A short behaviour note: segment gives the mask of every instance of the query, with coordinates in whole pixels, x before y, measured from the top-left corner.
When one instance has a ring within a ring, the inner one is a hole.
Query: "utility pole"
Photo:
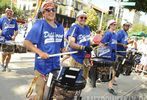
[[[116,22],[118,22],[118,18],[120,13],[120,8],[122,8],[124,6],[135,6],[136,2],[128,2],[128,0],[122,0],[124,1],[120,0],[115,1],[117,2],[117,6],[116,17]]]
[[[101,16],[99,28],[100,31],[102,28],[103,16],[104,14],[102,10]]]
[[[118,19],[120,10],[121,4],[121,0],[117,0],[117,5],[118,3],[117,7],[116,16],[116,22],[118,22]]]

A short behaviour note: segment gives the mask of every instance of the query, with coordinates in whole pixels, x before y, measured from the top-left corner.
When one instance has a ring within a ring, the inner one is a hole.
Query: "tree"
[[[147,34],[147,26],[143,25],[145,24],[139,23],[138,24],[134,24],[131,29],[130,32],[131,33],[137,33],[142,32]]]
[[[140,11],[147,12],[147,0],[129,0],[129,2],[136,2],[135,6],[125,6],[126,8],[131,9],[137,9],[135,10]]]
[[[0,15],[5,13],[5,9],[9,7],[10,9],[10,2],[12,1],[8,0],[0,0]],[[14,17],[21,18],[25,18],[24,14],[22,10],[16,8],[14,4],[12,7],[12,8],[14,12]]]
[[[88,18],[86,22],[86,24],[90,27],[91,31],[96,31],[98,27],[98,16],[94,9],[92,8],[88,8],[88,7],[84,9],[86,11]]]
[[[115,16],[107,14],[104,14],[102,26],[102,30],[106,31],[107,29],[107,22],[112,19],[116,20],[115,19]],[[121,19],[118,19],[117,26],[116,32],[117,31],[121,28]]]

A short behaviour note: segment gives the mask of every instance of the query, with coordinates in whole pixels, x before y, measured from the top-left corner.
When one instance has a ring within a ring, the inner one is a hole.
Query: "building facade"
[[[57,6],[57,20],[58,22],[63,24],[65,28],[66,27],[69,27],[74,21],[75,23],[77,13],[79,12],[77,11],[83,10],[85,7],[90,6],[96,11],[99,17],[101,16],[102,9],[100,9],[96,6],[93,4],[85,3],[84,0],[53,0],[56,2]],[[14,2],[18,9],[19,9],[23,10],[25,13],[25,15],[29,15],[33,9],[34,10],[35,10],[38,2],[38,0],[13,0],[13,4]],[[42,0],[44,1],[46,0]]]

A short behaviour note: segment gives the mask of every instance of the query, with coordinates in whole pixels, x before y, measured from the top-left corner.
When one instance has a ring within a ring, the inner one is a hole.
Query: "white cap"
[[[87,14],[82,10],[78,12],[76,17],[83,16],[81,15],[87,16]]]
[[[108,27],[112,24],[117,22],[113,19],[112,19],[108,21],[107,26]]]
[[[6,7],[5,12],[9,11],[13,12],[13,10],[9,8],[7,8]]]
[[[122,23],[122,25],[127,25],[131,26],[132,24],[126,20],[123,20]]]

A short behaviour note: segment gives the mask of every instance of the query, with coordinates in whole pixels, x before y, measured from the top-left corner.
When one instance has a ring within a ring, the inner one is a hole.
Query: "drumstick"
[[[68,43],[65,49],[67,50],[71,41],[70,40],[68,41],[67,39],[67,43]],[[73,32],[72,30],[71,37],[72,37],[75,31],[76,27],[74,27]]]
[[[73,51],[71,52],[67,52],[55,54],[50,54],[49,57],[53,57],[65,55],[78,53],[77,52],[79,51]],[[39,59],[41,59],[41,57],[36,57]]]

